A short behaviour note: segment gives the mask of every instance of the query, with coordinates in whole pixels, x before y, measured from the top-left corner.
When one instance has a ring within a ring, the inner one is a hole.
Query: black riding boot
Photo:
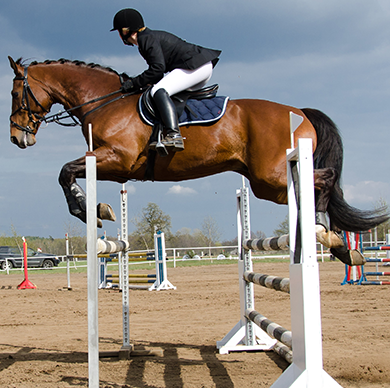
[[[165,138],[162,142],[166,147],[173,147],[175,151],[179,151],[184,149],[183,137],[181,135],[178,123],[178,120],[176,108],[173,102],[168,94],[165,89],[161,88],[155,92],[153,98],[156,106],[160,115],[162,121],[167,131],[167,134]]]

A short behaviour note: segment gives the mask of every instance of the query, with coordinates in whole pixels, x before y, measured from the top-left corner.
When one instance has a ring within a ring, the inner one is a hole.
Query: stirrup
[[[157,140],[158,141],[154,141],[149,144],[149,149],[157,151],[158,154],[162,157],[164,157],[168,155],[168,152],[166,148],[161,139],[162,135],[161,131],[158,131]]]
[[[169,148],[173,148],[178,151],[184,150],[184,141],[183,143],[184,138],[178,133],[173,133],[175,134],[169,134],[162,140],[162,144],[166,147]]]

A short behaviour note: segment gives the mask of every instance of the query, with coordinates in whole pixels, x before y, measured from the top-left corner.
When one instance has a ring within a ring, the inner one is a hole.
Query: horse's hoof
[[[322,225],[317,224],[315,227],[317,241],[321,243],[323,245],[328,248],[340,248],[344,246],[344,241],[342,237],[341,237],[333,231],[326,231],[326,228]]]
[[[364,256],[362,254],[359,250],[353,250],[343,249],[333,248],[330,250],[333,255],[345,264],[352,266],[364,265],[366,261],[365,260]]]
[[[112,208],[109,204],[101,203],[100,202],[97,206],[97,215],[100,219],[105,220],[116,221],[116,217],[114,212]]]
[[[359,250],[353,249],[354,250],[350,250],[350,254],[352,266],[364,265],[366,262],[365,258]]]

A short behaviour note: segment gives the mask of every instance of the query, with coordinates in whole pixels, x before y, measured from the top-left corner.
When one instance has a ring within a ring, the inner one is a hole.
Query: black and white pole
[[[92,126],[90,123],[88,127],[89,133],[89,149],[85,156],[86,170],[86,189],[87,203],[86,207],[87,213],[87,279],[88,299],[88,358],[89,380],[89,388],[99,388],[99,345],[98,322],[98,272],[97,249],[97,209],[96,205],[97,201],[96,190],[96,157],[93,152],[92,135]]]
[[[131,352],[133,347],[130,343],[130,324],[129,301],[129,280],[128,257],[127,252],[120,252],[120,272],[122,276],[122,310],[123,342],[121,350],[121,358],[129,358]],[[128,219],[127,196],[127,192],[125,184],[123,183],[121,193],[121,240],[128,242]]]

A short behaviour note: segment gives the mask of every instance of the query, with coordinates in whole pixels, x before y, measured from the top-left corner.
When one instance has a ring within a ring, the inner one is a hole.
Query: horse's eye
[[[17,98],[19,95],[19,93],[17,92],[11,92],[11,94],[13,98]]]

